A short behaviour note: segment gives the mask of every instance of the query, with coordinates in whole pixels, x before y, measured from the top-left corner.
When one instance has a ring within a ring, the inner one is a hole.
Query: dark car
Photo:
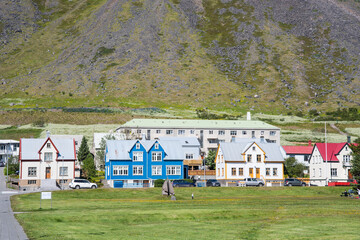
[[[219,182],[215,179],[209,179],[210,180],[207,180],[206,185],[207,187],[211,186],[209,187],[219,187],[221,186],[220,182]]]
[[[308,185],[306,183],[294,178],[286,178],[284,181],[284,186],[304,186]]]
[[[0,167],[4,167],[5,165],[5,163],[4,162],[0,162]]]
[[[195,184],[193,182],[189,182],[185,180],[174,180],[173,183],[173,187],[195,187]]]

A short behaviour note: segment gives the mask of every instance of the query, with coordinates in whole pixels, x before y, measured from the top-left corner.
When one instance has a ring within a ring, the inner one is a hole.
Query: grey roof
[[[114,160],[131,160],[129,154],[130,151],[137,141],[139,141],[141,145],[143,145],[146,151],[149,151],[156,141],[162,146],[166,154],[164,160],[183,160],[184,156],[181,143],[178,141],[152,140],[108,140],[106,141],[107,149],[107,159]]]
[[[0,139],[0,144],[10,144],[19,143],[19,141],[13,140],[6,140],[2,139],[1,141]]]
[[[242,154],[244,153],[255,143],[265,152],[266,160],[267,162],[276,161],[284,161],[284,158],[282,152],[282,147],[279,145],[275,143],[269,143],[265,141],[263,141],[259,139],[242,139],[238,138],[233,142],[228,143],[222,142],[220,143],[220,147],[224,155],[224,159],[227,161],[236,161],[243,160]]]
[[[195,137],[172,137],[162,136],[158,138],[162,141],[178,141],[180,142],[182,146],[191,146],[200,147],[200,143],[198,139]]]
[[[20,159],[23,160],[35,160],[39,159],[39,152],[40,148],[44,145],[47,140],[47,138],[43,139],[21,139],[20,144],[21,153],[20,154]],[[72,159],[76,159],[76,155],[74,147],[74,139],[70,138],[65,139],[63,138],[51,138],[51,140],[59,152],[60,155],[65,157],[63,158],[67,160]]]

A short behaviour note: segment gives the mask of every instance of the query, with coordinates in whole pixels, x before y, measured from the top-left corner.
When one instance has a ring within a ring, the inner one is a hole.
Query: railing
[[[204,170],[189,170],[188,173],[188,175],[192,176],[195,175],[204,175]],[[216,175],[216,170],[206,170],[205,173],[205,175]]]
[[[148,183],[124,183],[123,188],[139,188],[150,187],[150,184]]]

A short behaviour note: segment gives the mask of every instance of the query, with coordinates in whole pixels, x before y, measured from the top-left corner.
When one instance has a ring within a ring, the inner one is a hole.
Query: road
[[[11,208],[10,200],[10,196],[18,193],[17,191],[10,189],[6,188],[4,172],[4,168],[0,166],[0,240],[23,240],[28,239],[22,228],[15,218],[13,212]]]

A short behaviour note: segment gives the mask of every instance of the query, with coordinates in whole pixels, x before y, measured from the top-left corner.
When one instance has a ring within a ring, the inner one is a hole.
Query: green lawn
[[[162,190],[158,188],[137,190],[133,189],[107,189],[66,191],[53,193],[53,209],[50,209],[50,200],[43,200],[41,210],[39,207],[40,193],[14,196],[11,201],[14,211],[23,213],[16,215],[30,239],[185,239],[338,239],[360,239],[357,231],[360,221],[360,199],[340,198],[340,194],[345,188],[318,187],[268,188],[223,188],[175,188],[177,201],[172,201],[160,195]],[[195,199],[191,201],[191,193],[194,193]]]

